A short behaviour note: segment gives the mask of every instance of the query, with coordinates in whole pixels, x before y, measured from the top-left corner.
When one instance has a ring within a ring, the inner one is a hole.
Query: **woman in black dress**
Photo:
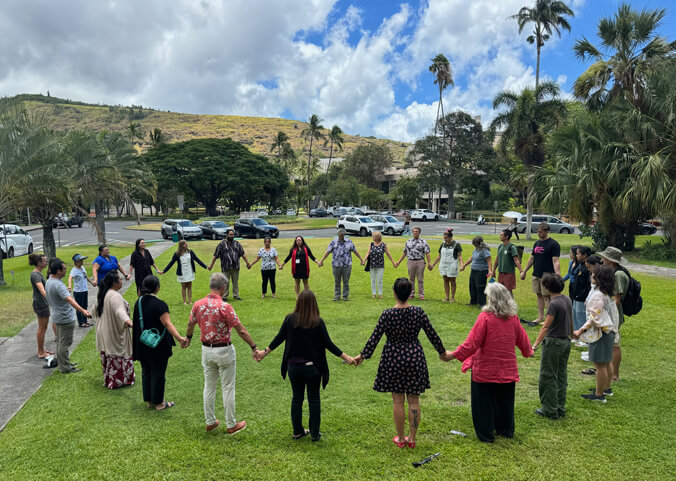
[[[397,433],[392,440],[400,449],[407,445],[411,448],[415,447],[416,434],[421,418],[419,400],[419,395],[430,387],[428,370],[423,349],[418,339],[420,329],[424,330],[426,335],[440,356],[445,354],[445,348],[422,308],[409,305],[408,300],[414,285],[406,278],[397,278],[393,287],[396,303],[394,307],[383,311],[373,333],[359,356],[355,357],[356,365],[372,356],[383,334],[387,337],[382,353],[373,389],[380,392],[391,392],[393,401],[393,415]],[[410,435],[405,438],[405,400],[408,401]]]
[[[295,283],[295,292],[298,297],[300,291],[300,282],[303,280],[304,290],[309,290],[309,284],[308,282],[310,269],[309,266],[310,259],[317,264],[319,264],[309,247],[305,242],[303,236],[297,236],[294,241],[294,243],[290,250],[288,255],[280,267],[280,272],[286,263],[290,261],[292,262],[292,273]]]
[[[321,410],[320,399],[320,385],[325,388],[329,379],[329,371],[326,356],[326,349],[349,364],[354,364],[354,359],[343,352],[331,341],[325,324],[320,316],[315,294],[309,290],[304,290],[297,298],[295,310],[286,317],[277,335],[264,351],[254,351],[254,358],[259,361],[285,341],[284,353],[281,368],[282,377],[285,378],[288,373],[293,393],[291,408],[291,418],[293,429],[293,439],[297,440],[309,434],[313,442],[321,438],[320,427]],[[306,388],[309,408],[309,430],[303,429],[302,416],[302,407]]]
[[[137,291],[137,296],[140,296],[143,279],[149,275],[152,275],[152,268],[159,273],[159,271],[151,254],[146,248],[144,239],[141,238],[136,240],[134,252],[131,254],[129,276],[134,275]]]

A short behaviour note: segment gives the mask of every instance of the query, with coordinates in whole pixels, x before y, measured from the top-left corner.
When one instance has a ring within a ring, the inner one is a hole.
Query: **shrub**
[[[646,242],[640,251],[641,258],[660,261],[676,261],[676,248],[667,243],[666,239],[661,239],[661,242],[653,244],[650,240]]]

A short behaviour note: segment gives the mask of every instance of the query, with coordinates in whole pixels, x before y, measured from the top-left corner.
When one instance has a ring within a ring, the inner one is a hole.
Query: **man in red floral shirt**
[[[246,421],[236,422],[235,406],[236,351],[231,342],[231,330],[235,329],[238,335],[251,347],[252,351],[257,348],[246,328],[242,325],[232,306],[223,300],[223,295],[227,287],[228,281],[223,273],[213,273],[210,279],[210,295],[194,303],[190,316],[186,336],[190,342],[196,323],[201,331],[200,339],[202,343],[202,360],[205,382],[203,400],[207,431],[212,431],[220,425],[220,421],[215,417],[215,404],[216,390],[220,376],[227,431],[228,434],[234,434],[246,427]]]

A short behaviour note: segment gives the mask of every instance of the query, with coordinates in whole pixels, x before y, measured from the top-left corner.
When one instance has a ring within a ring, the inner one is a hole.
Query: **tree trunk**
[[[454,199],[454,184],[453,179],[450,179],[447,187],[448,201],[447,209],[448,213],[448,220],[452,220],[455,216]]]
[[[310,147],[308,159],[307,180],[306,184],[308,189],[307,209],[306,214],[309,215],[310,207],[309,182],[310,184],[310,170],[312,153],[313,137],[312,132],[310,136],[311,138]]]
[[[540,62],[541,52],[541,48],[540,41],[541,40],[537,39],[537,50],[536,71],[536,78],[535,89],[537,90],[539,83]],[[536,99],[536,104],[537,102],[537,97]]]
[[[207,214],[209,217],[213,217],[217,216],[217,201],[212,201],[208,202],[204,202],[205,207]]]
[[[95,203],[95,210],[96,222],[98,227],[97,234],[99,245],[106,245],[105,227],[104,206],[102,199]]]
[[[531,231],[533,208],[533,197],[532,188],[533,190],[532,180],[530,172],[528,176],[527,207],[527,211],[526,234],[526,239],[529,240],[531,239]]]
[[[53,232],[51,220],[46,223],[42,223],[43,237],[43,250],[48,259],[56,257],[56,247]]]

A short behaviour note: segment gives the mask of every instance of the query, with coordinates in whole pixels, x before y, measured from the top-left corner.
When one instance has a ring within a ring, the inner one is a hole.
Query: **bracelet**
[[[258,344],[253,344],[255,345],[251,346],[252,351],[256,349],[257,345]]]
[[[185,337],[190,340],[192,339],[193,335],[186,335]]]

